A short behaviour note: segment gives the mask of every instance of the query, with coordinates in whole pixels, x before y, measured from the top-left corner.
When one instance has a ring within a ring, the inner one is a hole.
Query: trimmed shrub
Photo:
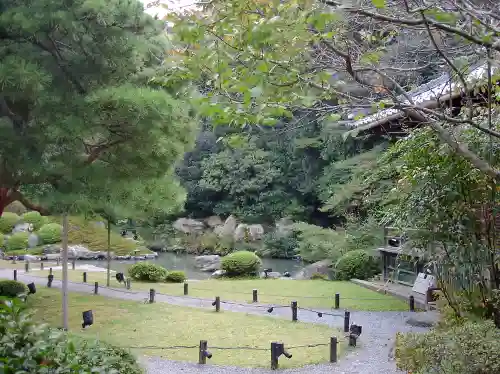
[[[337,262],[335,268],[337,280],[349,280],[354,278],[359,279],[366,279],[371,277],[376,274],[379,270],[377,267],[377,261],[365,251],[361,250],[355,250],[345,253]]]
[[[28,246],[28,239],[30,234],[27,232],[17,232],[9,237],[6,244],[6,250],[9,251],[13,251],[26,249]]]
[[[498,357],[500,350],[500,329],[496,328],[492,321],[483,321],[479,322],[468,322],[448,328],[437,328],[425,333],[419,333],[397,334],[395,355],[398,368],[406,372],[419,373],[445,373],[453,374],[457,373],[478,374],[500,374],[500,361]]]
[[[50,223],[42,226],[38,232],[38,234],[44,245],[45,244],[52,244],[61,242],[62,236],[62,226],[56,223]]]
[[[184,271],[168,271],[168,273],[165,279],[166,282],[177,283],[181,283],[185,281],[186,280],[186,276]]]
[[[253,275],[257,274],[259,269],[261,265],[261,260],[255,253],[247,251],[239,251],[230,254],[222,258],[221,266],[223,270],[225,270],[227,276],[246,276]]]
[[[37,230],[41,228],[46,222],[46,218],[42,216],[41,216],[40,212],[32,211],[30,212],[25,213],[21,216],[21,220],[25,223],[27,223],[32,224],[34,229]]]
[[[26,293],[28,291],[27,290],[26,286],[22,283],[17,281],[11,280],[4,280],[0,281],[0,296],[9,297],[9,298],[13,298],[20,294]]]
[[[128,270],[130,277],[135,280],[150,282],[161,282],[165,281],[168,273],[166,269],[161,266],[152,263],[144,262],[140,262],[131,266]]]
[[[20,221],[20,217],[17,214],[9,212],[3,212],[2,216],[0,218],[0,232],[7,234],[10,234],[16,223]]]

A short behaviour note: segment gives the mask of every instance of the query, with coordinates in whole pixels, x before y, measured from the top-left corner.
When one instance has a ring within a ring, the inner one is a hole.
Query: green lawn
[[[316,280],[284,280],[276,279],[228,280],[214,280],[194,281],[189,282],[189,296],[208,298],[220,296],[222,300],[242,302],[252,302],[252,289],[258,289],[259,303],[270,304],[289,305],[291,301],[297,301],[299,306],[311,308],[330,308],[334,306],[335,292],[340,294],[340,309],[375,311],[408,311],[407,303],[394,297],[377,293],[349,282],[344,282]],[[136,282],[132,281],[132,290],[148,290],[153,287],[157,292],[173,295],[183,295],[183,284],[147,283]],[[106,273],[88,272],[87,279],[89,283],[97,282],[105,286]],[[70,281],[82,282],[82,270],[69,270]],[[42,271],[33,271],[32,274],[47,277],[48,270]],[[112,275],[111,286],[123,288],[124,286],[119,284]],[[61,278],[60,272],[54,272],[55,278]]]
[[[146,304],[139,302],[117,300],[99,296],[70,293],[69,300],[69,315],[70,331],[82,336],[101,339],[121,347],[144,346],[157,346],[162,347],[179,345],[198,346],[200,340],[207,340],[209,347],[226,347],[245,346],[269,348],[272,341],[283,341],[286,346],[324,343],[328,344],[331,336],[339,336],[339,353],[347,347],[341,332],[324,325],[288,321],[271,317],[261,317],[224,311],[218,313],[209,310],[172,306],[165,303]],[[34,310],[35,320],[55,326],[60,326],[61,316],[61,298],[59,290],[40,287],[35,295],[30,297],[29,303]],[[224,350],[212,349],[213,357],[209,362],[214,364],[256,367],[269,367],[269,351],[239,350]],[[292,349],[293,358],[289,360],[283,357],[280,360],[280,367],[294,367],[329,361],[329,346],[320,347]],[[159,349],[131,349],[136,355],[159,356],[170,359],[198,362],[198,349],[163,350]],[[91,309],[94,313],[94,325],[85,329],[81,328],[82,312]]]

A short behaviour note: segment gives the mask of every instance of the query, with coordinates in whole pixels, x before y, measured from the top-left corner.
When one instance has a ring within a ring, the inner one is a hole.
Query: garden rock
[[[220,236],[233,236],[237,226],[237,221],[235,216],[231,215],[226,219],[226,220],[222,226],[217,226],[214,230],[215,233]]]
[[[199,233],[203,232],[205,228],[205,224],[202,222],[197,220],[186,218],[179,218],[173,223],[172,227],[178,231],[180,231],[189,234],[195,233]]]
[[[215,278],[215,279],[223,277],[226,273],[226,271],[224,270],[216,270],[216,271],[212,273],[211,278]]]
[[[276,228],[275,231],[278,236],[286,236],[290,235],[293,231],[293,226],[294,222],[289,218],[288,217],[284,217],[279,220],[275,223]]]
[[[205,223],[211,228],[214,228],[223,224],[223,222],[219,216],[211,216],[204,219]]]
[[[37,261],[38,259],[38,257],[31,255],[24,255],[24,260],[27,261]]]
[[[154,253],[150,254],[146,254],[145,257],[147,259],[154,259],[158,257],[158,254],[157,253]]]
[[[278,279],[282,277],[282,274],[278,272],[268,272],[266,278],[266,274],[267,273],[263,272],[260,274],[260,278],[274,279]]]
[[[435,326],[436,325],[438,320],[438,316],[436,313],[428,312],[424,312],[420,313],[416,313],[415,315],[410,317],[406,320],[406,324],[415,327],[431,328]]]
[[[236,228],[234,234],[234,238],[236,241],[240,241],[245,239],[245,233],[248,232],[248,239],[254,241],[262,239],[262,238],[264,234],[264,229],[262,225],[258,224],[254,224],[250,225],[246,224],[239,224]]]
[[[33,225],[29,223],[19,223],[15,225],[12,231],[13,234],[20,232],[32,232],[33,230]]]
[[[221,263],[221,259],[219,255],[206,255],[202,256],[199,256],[195,257],[195,266],[201,270],[202,271],[209,272],[213,272],[220,269]]]
[[[47,245],[43,247],[43,254],[57,254],[59,255],[61,251],[61,246],[56,244],[51,244],[53,245]]]
[[[296,279],[310,279],[313,274],[317,273],[325,275],[329,275],[332,265],[331,260],[322,260],[307,266],[300,270],[294,277]]]
[[[40,239],[38,235],[33,233],[31,233],[28,238],[28,246],[29,248],[33,248],[39,245],[40,243]]]

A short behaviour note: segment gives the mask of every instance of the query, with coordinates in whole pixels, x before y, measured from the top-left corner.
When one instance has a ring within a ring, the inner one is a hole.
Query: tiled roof
[[[449,74],[446,73],[435,79],[407,93],[415,104],[419,104],[425,107],[450,94],[457,94],[463,89],[462,84],[455,79],[451,79]],[[400,117],[404,115],[403,111],[391,108],[382,110],[378,112],[345,125],[354,129],[362,126],[366,126],[373,123]],[[487,72],[487,64],[482,64],[477,67],[472,69],[470,73],[466,76],[466,82],[472,86],[475,86],[478,80],[484,79]],[[410,104],[408,100],[400,94],[399,98],[403,104]]]

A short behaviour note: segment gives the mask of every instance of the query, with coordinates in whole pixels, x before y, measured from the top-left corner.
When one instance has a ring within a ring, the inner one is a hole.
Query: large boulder
[[[41,243],[41,241],[38,235],[34,233],[31,233],[28,238],[28,246],[29,248],[33,248],[37,246]]]
[[[214,279],[222,278],[226,273],[226,271],[224,270],[216,270],[216,271],[212,273],[211,278],[216,278]]]
[[[202,271],[209,272],[213,272],[220,269],[221,263],[221,259],[219,255],[202,255],[204,256],[199,256],[195,257],[195,266],[201,270]]]
[[[57,244],[52,244],[50,245],[46,245],[43,247],[43,251],[42,253],[46,255],[47,254],[57,254],[59,257],[59,255],[61,251],[61,246]]]
[[[203,232],[205,228],[205,224],[203,222],[196,220],[188,218],[179,218],[172,224],[173,228],[186,234],[199,233]]]
[[[333,265],[331,260],[326,259],[326,260],[319,261],[309,265],[300,270],[294,277],[296,279],[311,279],[312,275],[317,273],[322,274],[327,276],[330,274],[331,268]]]
[[[19,223],[15,225],[12,231],[12,235],[13,234],[20,232],[32,232],[34,229],[32,224],[30,223]]]
[[[247,232],[248,234],[248,239],[252,241],[263,239],[262,238],[264,234],[264,229],[262,225],[258,224],[254,224],[250,225],[246,224],[239,224],[236,228],[234,232],[234,240],[239,241],[244,240]]]
[[[262,272],[260,274],[260,278],[267,279],[278,279],[282,277],[282,275],[280,272],[276,272],[272,271],[274,272],[266,272],[268,273]]]
[[[236,218],[232,215],[230,215],[226,220],[222,226],[217,226],[214,230],[215,233],[220,236],[233,236],[237,226],[237,222]]]
[[[205,218],[204,221],[208,227],[213,228],[214,228],[223,224],[223,223],[220,217],[218,216],[212,216]]]

